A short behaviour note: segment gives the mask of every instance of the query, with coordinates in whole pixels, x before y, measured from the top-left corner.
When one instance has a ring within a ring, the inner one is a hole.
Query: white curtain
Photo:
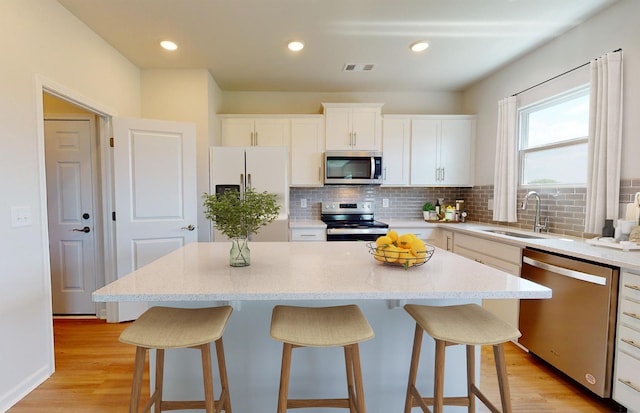
[[[505,222],[517,222],[517,194],[518,174],[517,115],[517,100],[516,96],[511,96],[503,99],[498,102],[498,117],[496,147],[495,169],[494,174],[494,199],[493,220]]]
[[[622,133],[622,85],[623,81],[622,58],[622,51],[609,53],[595,60],[590,62],[591,72],[590,115],[588,150],[588,165],[586,202],[585,233],[601,233],[605,219],[617,219],[619,212],[619,200],[620,168]]]

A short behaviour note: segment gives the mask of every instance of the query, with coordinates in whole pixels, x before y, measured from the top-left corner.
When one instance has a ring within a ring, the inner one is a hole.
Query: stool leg
[[[467,369],[467,385],[468,409],[468,413],[475,413],[475,394],[474,390],[475,382],[475,347],[471,345],[466,345]]]
[[[135,359],[130,402],[129,411],[131,413],[137,413],[138,409],[142,385],[143,374],[144,370],[146,354],[147,349],[142,347],[136,347],[136,352]]]
[[[435,355],[434,378],[434,413],[442,413],[443,411],[444,376],[446,342],[442,340],[435,340]]]
[[[496,369],[501,398],[502,409],[503,413],[510,413],[512,412],[510,391],[508,382],[508,378],[504,353],[504,348],[502,343],[493,346]]]
[[[354,385],[354,376],[353,359],[353,355],[350,346],[344,346],[345,363],[348,395],[348,401],[350,413],[357,413],[357,409],[356,400],[357,396],[356,391]]]
[[[205,407],[205,411],[208,413],[215,413],[214,398],[213,380],[212,373],[212,363],[211,354],[210,343],[207,343],[200,346],[202,358],[203,379],[204,385]]]
[[[220,404],[221,406],[219,410],[223,410],[227,413],[232,413],[228,381],[227,375],[226,364],[224,353],[222,337],[215,342],[216,348],[216,353],[218,362],[219,372],[221,384],[221,397],[220,395],[221,402]]]
[[[288,401],[288,390],[290,375],[290,370],[292,350],[292,344],[288,343],[284,343],[283,348],[281,371],[280,384],[278,402],[278,406],[277,413],[286,413]]]
[[[163,392],[163,383],[164,361],[164,349],[156,349],[156,364],[155,387],[154,392],[152,396],[152,400],[155,399],[154,408],[154,413],[160,413],[162,408]]]
[[[352,373],[354,377],[355,383],[355,393],[356,413],[366,413],[366,405],[364,397],[364,391],[362,377],[361,366],[359,352],[359,346],[357,343],[352,345],[348,346],[351,360],[350,364]]]
[[[416,323],[413,346],[411,363],[410,368],[407,390],[404,413],[410,413],[413,406],[413,391],[415,387],[418,368],[423,335],[423,331],[421,327]]]

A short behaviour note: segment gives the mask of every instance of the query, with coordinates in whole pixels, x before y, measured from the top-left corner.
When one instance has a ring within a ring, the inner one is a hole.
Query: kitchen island
[[[232,303],[235,309],[224,336],[233,411],[252,413],[275,411],[280,367],[281,343],[271,340],[269,334],[271,311],[275,304],[310,305],[333,305],[355,303],[360,306],[375,331],[376,337],[360,346],[366,399],[369,413],[401,412],[406,390],[414,322],[400,307],[406,302],[443,305],[503,298],[542,299],[551,297],[551,290],[438,248],[428,263],[407,270],[375,261],[363,242],[251,243],[251,267],[233,268],[228,265],[229,243],[192,243],[179,249],[94,292],[93,299],[98,302],[142,301],[147,303],[189,307]],[[344,395],[343,362],[341,348],[331,349],[300,349],[295,352],[290,393],[295,396]],[[167,397],[200,397],[199,355],[188,350],[176,350],[167,354],[165,376]],[[464,349],[455,347],[448,350],[446,387],[454,391],[464,391]],[[424,339],[424,364],[421,372],[422,386],[432,386],[432,363],[427,362],[433,352],[433,340]]]

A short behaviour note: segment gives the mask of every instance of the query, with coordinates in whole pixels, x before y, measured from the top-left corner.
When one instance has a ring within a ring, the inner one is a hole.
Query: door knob
[[[91,231],[90,227],[86,226],[82,229],[76,228],[71,231],[74,231],[88,233]]]
[[[193,225],[191,224],[185,227],[180,228],[182,229],[185,229],[189,231],[191,231],[195,230],[196,227]]]

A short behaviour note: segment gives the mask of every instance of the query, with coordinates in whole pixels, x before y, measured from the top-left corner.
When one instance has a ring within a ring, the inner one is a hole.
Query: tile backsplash
[[[526,210],[518,209],[516,223],[500,223],[492,220],[493,211],[489,209],[489,200],[493,198],[493,185],[488,185],[469,188],[446,187],[440,188],[387,187],[375,186],[331,186],[307,188],[290,188],[290,219],[295,220],[311,220],[320,219],[322,201],[340,201],[345,202],[372,201],[376,219],[422,219],[422,206],[426,201],[434,203],[437,198],[444,198],[444,205],[455,204],[455,199],[463,199],[469,222],[477,222],[507,225],[511,227],[532,230],[535,214],[535,202],[530,202]],[[529,190],[534,190],[541,195],[541,218],[548,217],[549,233],[582,237],[595,235],[584,233],[585,208],[586,204],[586,187],[566,187],[550,188],[536,188],[518,189],[518,207]],[[640,179],[622,179],[620,189],[621,215],[626,208],[626,204],[631,202],[636,192],[640,192]],[[389,207],[383,207],[383,199],[388,199]],[[301,207],[302,199],[306,200],[306,208]]]

